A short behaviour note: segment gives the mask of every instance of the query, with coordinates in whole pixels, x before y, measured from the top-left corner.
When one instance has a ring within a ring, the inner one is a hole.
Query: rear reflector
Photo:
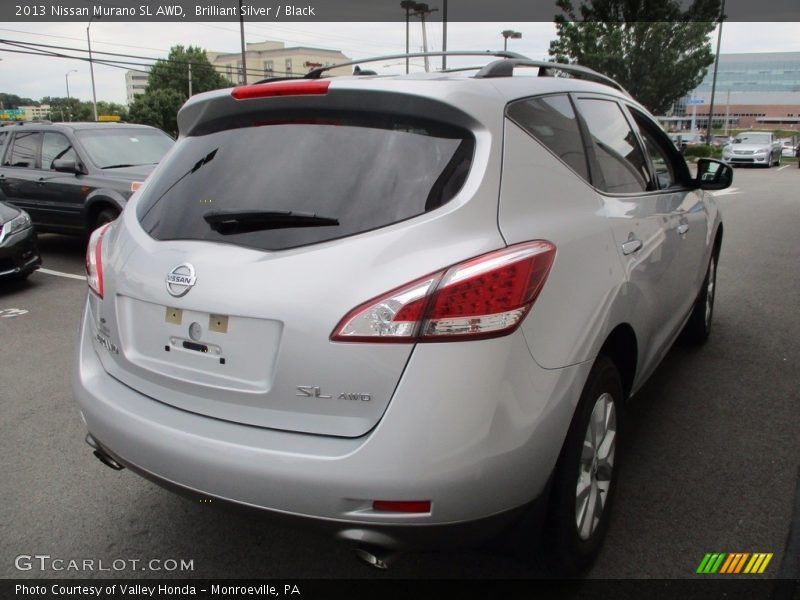
[[[519,326],[536,299],[546,280],[555,257],[555,246],[547,241],[538,240],[515,245],[477,257],[417,280],[361,305],[346,315],[331,335],[332,341],[349,342],[432,342],[490,338],[509,334]]]
[[[330,80],[306,80],[298,79],[294,80],[262,83],[235,87],[231,92],[232,97],[237,100],[243,100],[269,97],[315,95],[326,95],[330,84]]]
[[[373,510],[385,512],[408,513],[431,513],[431,501],[397,501],[377,500],[373,502]]]

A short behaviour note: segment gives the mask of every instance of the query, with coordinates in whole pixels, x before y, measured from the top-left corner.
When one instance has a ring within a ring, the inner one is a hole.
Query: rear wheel
[[[589,567],[598,555],[608,527],[609,516],[616,485],[619,457],[618,442],[624,393],[618,370],[612,360],[604,355],[599,355],[588,378],[559,458],[553,485],[550,526],[550,544],[553,550],[551,557],[557,570],[563,575],[576,575]]]

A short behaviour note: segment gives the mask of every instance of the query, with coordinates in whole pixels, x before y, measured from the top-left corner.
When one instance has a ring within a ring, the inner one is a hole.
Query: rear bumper
[[[74,374],[74,391],[90,433],[110,456],[148,479],[185,494],[239,507],[256,509],[321,525],[345,540],[388,547],[439,545],[443,542],[475,543],[504,527],[544,493],[590,364],[555,370],[540,369],[531,358],[521,334],[480,342],[491,347],[467,343],[449,345],[448,357],[463,367],[447,376],[444,363],[436,358],[446,344],[419,345],[381,422],[367,435],[357,438],[339,438],[287,432],[242,425],[187,412],[145,396],[115,380],[104,371],[90,339],[91,323],[88,328],[86,307]],[[385,513],[372,510],[373,500],[430,500],[432,508],[428,514]],[[442,531],[459,531],[455,539]]]

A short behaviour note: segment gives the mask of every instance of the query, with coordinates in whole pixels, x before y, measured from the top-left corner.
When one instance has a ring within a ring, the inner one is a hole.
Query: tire
[[[106,224],[115,220],[119,215],[119,211],[112,208],[105,208],[99,212],[92,227],[92,230],[96,229]]]
[[[618,369],[610,358],[601,354],[596,359],[583,390],[559,458],[553,482],[550,513],[549,545],[551,549],[549,556],[552,565],[559,576],[574,576],[586,570],[598,556],[608,527],[610,512],[616,487],[619,459],[618,439],[624,401],[624,393]]]
[[[701,345],[707,340],[711,332],[716,286],[716,270],[718,257],[715,251],[710,260],[700,293],[698,295],[690,317],[686,324],[682,333],[683,339],[692,345]]]

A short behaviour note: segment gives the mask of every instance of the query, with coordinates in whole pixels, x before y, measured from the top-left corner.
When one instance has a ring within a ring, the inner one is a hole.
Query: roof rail
[[[319,79],[321,75],[327,71],[341,67],[359,65],[364,63],[413,58],[444,56],[488,56],[507,59],[528,60],[525,56],[514,52],[504,51],[450,51],[440,52],[430,52],[387,55],[362,59],[321,67],[312,70],[305,74],[303,78],[308,79]]]
[[[525,58],[514,58],[510,60],[500,60],[490,63],[481,69],[474,77],[478,78],[513,77],[514,67],[539,67],[538,76],[543,77],[553,76],[552,71],[560,71],[593,79],[610,86],[630,96],[626,89],[611,78],[584,66],[543,61],[536,61]]]

